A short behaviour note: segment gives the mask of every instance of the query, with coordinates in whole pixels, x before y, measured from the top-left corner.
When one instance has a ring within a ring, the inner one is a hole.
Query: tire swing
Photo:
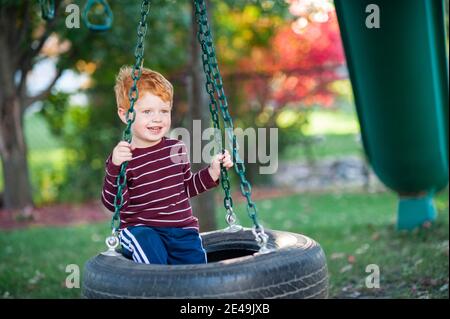
[[[224,205],[226,212],[226,220],[229,226],[223,230],[212,231],[201,234],[208,261],[208,264],[184,265],[162,265],[140,264],[127,259],[117,252],[120,221],[119,214],[123,203],[122,190],[126,183],[125,173],[127,162],[123,163],[117,181],[118,191],[114,202],[115,210],[111,223],[112,235],[106,239],[108,250],[90,259],[84,267],[82,293],[85,298],[189,298],[243,298],[247,299],[260,298],[326,298],[328,293],[328,279],[325,255],[319,244],[304,235],[282,231],[266,230],[258,223],[256,205],[251,199],[251,186],[245,177],[245,167],[237,151],[236,137],[233,132],[233,123],[229,112],[215,53],[204,0],[195,0],[195,19],[198,25],[197,37],[201,46],[203,65],[207,80],[206,88],[210,98],[209,106],[215,129],[220,133],[218,105],[220,107],[235,162],[235,169],[239,176],[241,192],[247,198],[247,211],[254,224],[253,228],[244,228],[238,224],[234,213],[227,170],[221,165],[221,185],[225,192]],[[131,142],[131,125],[134,120],[134,104],[138,98],[137,82],[140,78],[143,61],[144,39],[147,27],[146,18],[149,11],[149,0],[143,0],[141,8],[141,17],[138,29],[138,42],[135,52],[136,62],[132,72],[133,84],[129,92],[130,106],[127,115],[127,127],[123,134],[124,140]],[[222,134],[214,136],[216,143],[222,143]]]

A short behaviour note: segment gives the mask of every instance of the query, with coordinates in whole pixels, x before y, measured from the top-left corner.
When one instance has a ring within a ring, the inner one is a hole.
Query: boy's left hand
[[[225,150],[224,154],[221,153],[216,155],[213,157],[209,168],[209,172],[213,180],[216,181],[220,176],[220,164],[223,163],[223,165],[227,170],[233,166],[233,161],[232,163],[231,157],[228,151],[229,150]]]

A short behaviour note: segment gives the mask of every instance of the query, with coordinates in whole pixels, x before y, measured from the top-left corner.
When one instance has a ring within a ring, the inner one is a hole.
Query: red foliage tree
[[[305,106],[317,104],[327,107],[333,104],[336,93],[331,90],[329,84],[343,77],[342,68],[344,64],[345,58],[341,43],[340,34],[335,11],[330,11],[326,22],[319,22],[309,21],[301,17],[291,24],[279,28],[272,39],[268,48],[253,48],[250,56],[239,60],[239,68],[241,72],[256,74],[257,80],[246,82],[245,87],[248,98],[261,102],[261,95],[267,97],[274,105],[279,107],[291,102],[298,102]],[[299,24],[303,24],[302,28]]]

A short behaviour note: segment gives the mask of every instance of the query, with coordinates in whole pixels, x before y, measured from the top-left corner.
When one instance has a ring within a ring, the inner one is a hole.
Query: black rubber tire
[[[328,275],[325,255],[320,245],[313,240],[303,235],[288,232],[265,230],[269,237],[268,247],[277,249],[272,253],[252,255],[259,249],[250,228],[234,233],[227,233],[220,231],[202,233],[203,244],[208,254],[208,264],[192,265],[149,265],[136,263],[121,256],[115,257],[100,255],[95,256],[86,263],[83,275],[82,293],[84,298],[203,298],[230,298],[234,299],[273,298],[326,298],[328,294]]]

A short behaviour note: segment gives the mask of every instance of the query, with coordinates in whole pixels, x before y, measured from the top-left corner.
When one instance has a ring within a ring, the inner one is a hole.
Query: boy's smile
[[[165,102],[159,97],[149,92],[145,92],[142,97],[139,98],[135,105],[136,118],[132,126],[132,130],[133,136],[131,144],[138,148],[143,148],[153,146],[160,142],[161,138],[168,132],[171,124],[171,105],[170,101]],[[126,110],[119,109],[119,115],[124,123]]]

